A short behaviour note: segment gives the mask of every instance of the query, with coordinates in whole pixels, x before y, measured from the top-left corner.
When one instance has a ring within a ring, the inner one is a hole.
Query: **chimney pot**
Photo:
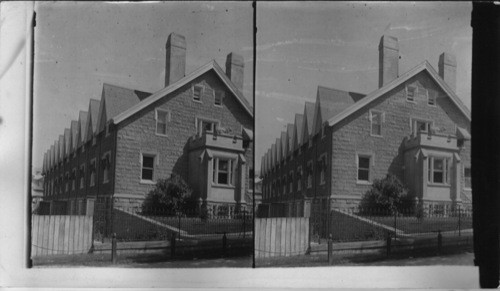
[[[244,61],[243,57],[233,52],[231,52],[231,53],[227,55],[226,64],[226,74],[237,88],[241,92],[243,88],[244,70]]]
[[[398,77],[399,65],[399,48],[398,39],[395,37],[387,35],[382,35],[379,45],[379,88],[383,86],[392,81]]]
[[[165,81],[165,87],[179,80],[185,76],[186,50],[186,41],[184,36],[175,33],[171,33],[167,39],[166,48],[166,58]]]
[[[455,91],[456,89],[456,69],[457,65],[455,56],[449,53],[444,52],[440,55],[439,59],[438,66],[439,75],[452,90]]]

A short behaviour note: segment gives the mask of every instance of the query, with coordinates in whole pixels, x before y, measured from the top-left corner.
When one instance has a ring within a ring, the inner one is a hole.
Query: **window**
[[[75,167],[72,171],[71,179],[72,185],[71,184],[71,189],[73,192],[76,188],[76,169]]]
[[[419,132],[428,133],[429,133],[432,125],[432,122],[424,120],[413,120],[412,127],[412,131],[413,135],[417,135]]]
[[[429,93],[428,91],[428,105],[435,106],[436,104],[436,98],[437,92],[431,92]]]
[[[370,111],[370,115],[371,129],[371,133],[372,135],[381,136],[382,134],[382,130],[381,132],[382,127],[383,117],[383,113],[378,111]]]
[[[90,187],[95,186],[96,167],[96,160],[94,159],[92,159],[90,163]]]
[[[293,171],[290,171],[289,176],[289,193],[292,193],[293,187]]]
[[[357,180],[360,181],[369,182],[370,180],[370,171],[371,157],[369,156],[358,156],[358,175]]]
[[[469,189],[471,189],[472,184],[471,183],[471,168],[469,167],[465,167],[464,170],[464,188]]]
[[[222,102],[225,95],[225,91],[215,90],[215,100],[214,104],[220,106],[222,105]]]
[[[154,167],[155,157],[156,156],[152,155],[143,154],[142,157],[142,165],[141,176],[141,180],[148,181],[153,181],[154,175]]]
[[[70,180],[69,172],[66,172],[65,175],[64,179],[65,183],[64,191],[67,192],[69,191],[69,178]]]
[[[309,161],[307,164],[307,175],[308,173],[307,180],[307,187],[308,189],[312,188],[312,176],[313,174],[312,161]]]
[[[286,193],[287,183],[287,177],[285,174],[282,179],[282,194],[284,195]]]
[[[101,166],[103,170],[103,183],[105,183],[109,182],[109,172],[111,164],[110,159],[110,153],[108,152],[102,156],[101,162]]]
[[[429,157],[428,162],[428,180],[430,183],[443,184],[449,184],[449,176],[451,163],[450,159],[442,157]]]
[[[297,191],[301,191],[302,174],[302,167],[298,167],[297,172]]]
[[[85,178],[85,165],[81,165],[80,168],[80,175],[79,173],[80,180],[79,185],[80,183],[80,189],[83,189],[84,188]]]
[[[202,136],[205,132],[214,133],[215,133],[217,129],[218,122],[212,121],[213,120],[198,119],[198,126],[197,124],[198,135]]]
[[[320,185],[321,185],[325,184],[325,180],[326,166],[326,154],[322,154],[320,157],[320,159],[318,161],[318,167],[320,175]]]
[[[194,85],[193,88],[193,100],[196,101],[201,101],[201,97],[203,93],[203,86],[198,85]]]
[[[417,93],[417,87],[415,86],[411,86],[411,85],[406,87],[406,97],[407,101],[409,101],[413,102],[415,97]]]
[[[222,158],[215,158],[213,162],[213,181],[215,184],[222,185],[234,185],[233,180],[233,172],[234,160],[230,159]]]
[[[323,127],[322,125],[321,132],[321,137],[322,139],[326,136],[325,131],[325,129],[326,125],[324,125]]]
[[[170,120],[170,112],[168,111],[157,109],[156,112],[156,133],[160,135],[166,135],[167,133],[167,124]]]

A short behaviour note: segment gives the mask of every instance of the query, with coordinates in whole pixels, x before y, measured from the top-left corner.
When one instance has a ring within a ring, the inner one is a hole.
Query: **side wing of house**
[[[470,127],[470,119],[447,91],[441,80],[437,80],[436,73],[427,68],[395,84],[386,92],[365,102],[362,107],[358,104],[346,110],[350,113],[333,121],[331,140],[331,196],[337,205],[342,205],[349,200],[359,200],[371,186],[374,180],[383,178],[389,173],[395,175],[408,186],[412,195],[427,204],[454,205],[470,198],[470,142],[467,137]],[[464,132],[461,137],[457,132]]]

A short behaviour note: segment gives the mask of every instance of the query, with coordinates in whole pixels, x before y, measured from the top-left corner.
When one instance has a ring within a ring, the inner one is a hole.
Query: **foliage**
[[[361,211],[369,211],[375,209],[383,211],[390,211],[391,214],[400,213],[406,213],[414,208],[415,201],[408,194],[408,190],[397,177],[389,173],[384,179],[375,179],[371,188],[371,189],[366,192],[361,201],[360,206]]]
[[[192,210],[194,206],[194,202],[191,198],[192,190],[186,182],[182,178],[182,177],[176,174],[172,174],[171,178],[165,179],[159,179],[156,184],[155,188],[149,192],[143,203],[143,210],[147,212],[147,211],[155,209],[160,209],[175,212]]]

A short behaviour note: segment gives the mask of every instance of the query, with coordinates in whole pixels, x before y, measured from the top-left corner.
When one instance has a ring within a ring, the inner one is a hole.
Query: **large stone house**
[[[81,111],[78,116],[44,155],[43,172],[45,179],[44,201],[51,201],[52,213],[83,213],[96,198],[100,202],[113,202],[115,206],[139,206],[159,178],[167,178],[174,174],[180,175],[193,189],[193,195],[200,207],[205,207],[212,213],[217,214],[221,207],[231,213],[248,206],[245,197],[251,186],[249,172],[253,170],[253,110],[242,92],[244,64],[242,56],[232,53],[228,54],[225,73],[213,60],[186,75],[186,42],[184,36],[171,33],[166,44],[166,68],[165,87],[156,92],[150,93],[104,84],[100,100],[90,99],[88,111]]]
[[[393,174],[406,184],[411,195],[428,209],[436,211],[446,211],[458,205],[471,203],[470,112],[455,93],[456,73],[456,58],[448,53],[440,54],[438,72],[425,60],[403,74],[398,73],[399,49],[397,38],[390,36],[382,36],[379,47],[379,87],[368,95],[319,86],[315,103],[306,102],[303,113],[295,115],[295,121],[283,131],[261,159],[263,184],[263,203],[268,205],[267,211],[289,215],[303,215],[309,213],[311,200],[326,207],[328,199],[332,208],[356,207],[375,179],[383,178],[389,173]]]

